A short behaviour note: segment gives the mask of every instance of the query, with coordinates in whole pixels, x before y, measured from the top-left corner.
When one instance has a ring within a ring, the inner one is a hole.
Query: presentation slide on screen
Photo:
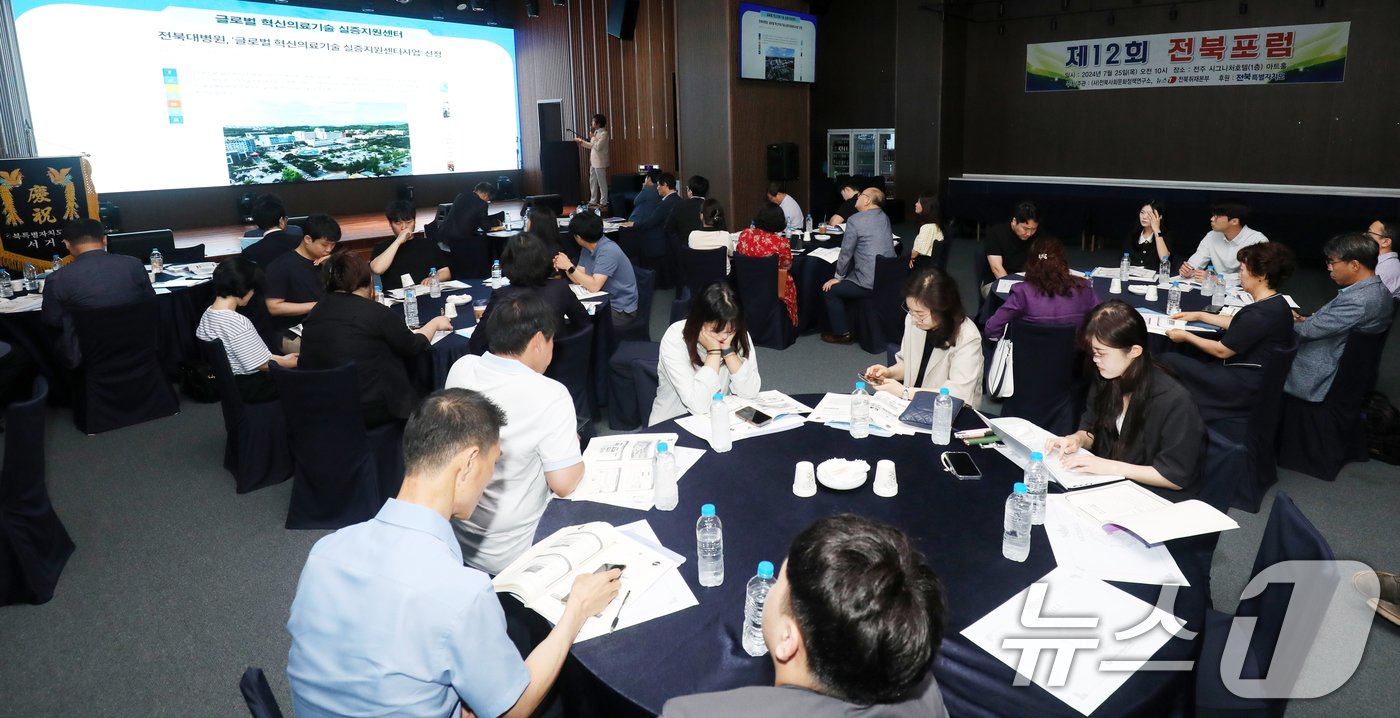
[[[816,18],[811,15],[744,3],[740,7],[740,78],[812,83],[815,79]]]
[[[15,0],[16,25],[30,110],[40,155],[90,154],[98,192],[277,183],[511,169],[521,167],[514,34],[511,29],[225,0],[61,0]]]

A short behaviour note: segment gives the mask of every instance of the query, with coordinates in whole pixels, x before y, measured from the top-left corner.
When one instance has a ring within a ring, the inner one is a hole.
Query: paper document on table
[[[1100,580],[1077,578],[1065,569],[1057,568],[962,631],[963,636],[1023,676],[1016,681],[1030,680],[1084,716],[1094,712],[1173,637],[1172,631],[1180,632],[1184,641],[1195,635],[1184,631],[1180,619]],[[1079,624],[1062,627],[1026,626],[1022,616],[1027,614],[1042,620],[1058,619],[1061,623],[1079,620]],[[1071,656],[1062,656],[1060,646],[1075,648]],[[1054,659],[1034,647],[1050,648]],[[1140,626],[1152,627],[1144,632]]]
[[[1239,528],[1238,523],[1226,514],[1203,502],[1195,499],[1174,503],[1155,494],[1133,481],[1125,481],[1067,494],[1066,500],[1089,518],[1106,526],[1118,527],[1132,534],[1143,543],[1154,545],[1168,540]]]
[[[168,280],[158,281],[152,284],[155,288],[182,288],[196,286],[210,280],[202,278],[177,278]]]
[[[996,290],[997,293],[1006,293],[1010,292],[1012,287],[1024,281],[1020,279],[1010,279],[1004,278],[999,281]]]
[[[904,435],[911,436],[917,433],[916,429],[899,420],[899,416],[908,408],[909,403],[887,392],[876,392],[870,399],[870,434],[880,436]],[[849,431],[851,395],[831,393],[827,393],[808,416],[807,421]]]
[[[443,291],[465,290],[470,288],[470,285],[465,282],[455,279],[444,281],[445,282],[440,282],[440,286]]]
[[[1058,566],[1079,577],[1158,585],[1190,585],[1166,546],[1146,546],[1125,532],[1109,532],[1098,522],[1081,513],[1066,501],[1068,494],[1051,494],[1047,496],[1045,527]]]
[[[575,284],[568,285],[577,298],[581,300],[590,299],[594,299],[608,296],[608,293],[603,291],[591,292],[581,285]]]
[[[777,390],[767,390],[750,399],[731,395],[724,397],[724,406],[729,413],[731,438],[735,441],[786,431],[800,426],[806,421],[802,414],[811,412],[812,408],[806,406]],[[695,436],[708,442],[710,438],[711,416],[699,416],[691,414],[676,420],[679,426]],[[762,426],[757,426],[739,417],[735,412],[748,407],[771,417],[771,421]]]
[[[1138,312],[1142,315],[1149,333],[1165,336],[1170,329],[1179,329],[1199,333],[1215,333],[1218,329],[1206,324],[1195,322],[1189,323],[1183,320],[1172,319],[1166,315],[1153,310],[1139,307]]]
[[[1045,453],[1044,446],[1054,435],[1029,421],[1016,417],[1003,417],[991,419],[977,411],[978,416],[996,433],[1013,453],[1026,458],[1034,451]],[[1103,475],[1084,473],[1064,468],[1059,451],[1044,456],[1044,464],[1055,481],[1067,489],[1076,489],[1125,479],[1122,475]],[[1094,455],[1086,449],[1079,449],[1090,457]],[[1023,465],[1024,459],[1016,462]]]
[[[1135,266],[1129,268],[1129,281],[1152,281],[1158,278],[1158,273],[1156,269]],[[1121,267],[1098,267],[1093,270],[1093,276],[1111,279],[1121,277]]]
[[[618,596],[603,612],[600,620],[587,622],[574,641],[576,643],[630,627],[698,605],[698,601],[677,569],[672,569],[662,574],[650,587],[643,591],[631,590],[625,569]],[[642,520],[617,527],[619,533],[679,563],[684,563],[684,557],[663,547],[647,521]],[[611,627],[615,617],[617,621],[616,628]]]
[[[17,313],[41,309],[43,298],[41,294],[29,294],[9,299],[0,299],[0,313]]]
[[[583,454],[585,473],[579,484],[567,498],[576,501],[590,501],[639,510],[650,510],[654,505],[653,497],[652,464],[657,442],[666,441],[675,455],[678,481],[706,453],[699,449],[675,446],[678,436],[674,433],[616,435],[591,439]]]
[[[809,250],[806,256],[817,258],[832,264],[836,263],[840,254],[840,247],[822,247]]]

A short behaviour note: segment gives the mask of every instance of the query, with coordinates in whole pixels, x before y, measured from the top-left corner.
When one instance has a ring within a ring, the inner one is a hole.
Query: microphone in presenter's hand
[[[577,137],[580,136],[576,131],[571,128],[566,128],[566,131],[573,135]]]

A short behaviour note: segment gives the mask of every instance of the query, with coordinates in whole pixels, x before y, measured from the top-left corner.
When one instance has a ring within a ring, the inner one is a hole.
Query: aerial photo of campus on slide
[[[223,131],[230,184],[243,185],[411,175],[412,169],[408,125],[405,121],[342,125],[277,125],[225,127]]]

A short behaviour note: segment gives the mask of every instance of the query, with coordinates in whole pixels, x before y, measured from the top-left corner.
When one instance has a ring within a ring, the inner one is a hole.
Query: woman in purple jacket
[[[1002,336],[1004,328],[1012,321],[1021,320],[1041,324],[1080,324],[1085,316],[1100,302],[1088,280],[1070,274],[1063,244],[1051,236],[1033,241],[1025,268],[1025,280],[1013,286],[1005,302],[986,322],[984,336],[994,341]]]

